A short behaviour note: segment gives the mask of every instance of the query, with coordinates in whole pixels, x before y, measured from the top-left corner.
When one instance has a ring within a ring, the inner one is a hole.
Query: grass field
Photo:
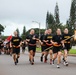
[[[76,54],[76,49],[71,49],[69,53],[70,54]]]
[[[76,54],[76,49],[70,49],[69,54]],[[39,52],[41,52],[41,48],[37,48],[35,49]]]

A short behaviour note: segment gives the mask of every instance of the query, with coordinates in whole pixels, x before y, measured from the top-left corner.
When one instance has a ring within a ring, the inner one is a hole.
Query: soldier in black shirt
[[[29,60],[32,66],[34,63],[34,58],[36,50],[36,43],[38,40],[38,36],[35,34],[33,33],[35,33],[33,29],[29,32],[31,33],[26,37],[26,41],[28,42],[28,46],[29,54]]]
[[[48,34],[44,37],[44,41],[46,44],[47,49],[48,48],[52,46],[51,40],[52,40],[53,35],[52,34],[52,30],[50,29],[48,29]],[[52,48],[51,48],[45,52],[45,62],[44,60],[45,64],[47,61],[47,57],[50,52],[50,64],[52,64],[52,55],[53,51],[52,53]]]
[[[13,49],[13,57],[15,65],[17,65],[18,61],[18,59],[20,56],[20,48],[22,39],[19,37],[17,31],[14,32],[14,38],[13,36],[10,43],[10,47],[14,48]]]
[[[41,48],[42,53],[41,55],[41,59],[40,59],[42,63],[43,61],[43,56],[45,55],[45,51],[44,51],[46,48],[46,43],[43,41],[45,36],[46,36],[48,32],[47,31],[46,29],[43,35],[42,34],[40,38]]]
[[[60,65],[61,59],[61,52],[63,41],[62,43],[63,38],[62,40],[61,30],[59,29],[58,28],[56,32],[57,34],[53,36],[52,40],[53,48],[54,57],[53,58],[53,63],[54,65],[54,61],[58,56],[57,64],[57,68],[60,68],[59,63]]]
[[[64,59],[63,57],[64,65],[68,66],[67,58],[69,51],[71,48],[70,44],[71,36],[68,32],[68,30],[69,29],[65,28],[63,36],[64,44],[65,48],[64,46],[64,56],[63,54]]]
[[[3,45],[3,42],[0,38],[0,56],[1,54],[1,53]]]

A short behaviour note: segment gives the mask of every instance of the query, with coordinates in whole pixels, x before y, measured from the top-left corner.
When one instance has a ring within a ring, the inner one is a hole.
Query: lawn
[[[76,49],[71,49],[69,53],[70,54],[76,54]]]
[[[76,54],[76,49],[71,49],[69,52],[69,54]],[[36,48],[37,52],[41,52],[41,48]]]
[[[35,48],[37,49],[35,50],[40,52],[41,50],[41,46],[40,48]]]

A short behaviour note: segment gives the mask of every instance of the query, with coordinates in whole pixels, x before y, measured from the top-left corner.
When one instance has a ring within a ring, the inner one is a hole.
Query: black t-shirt
[[[53,36],[52,34],[47,34],[46,36],[45,34],[44,40],[48,40],[47,44],[48,42],[50,45],[51,42],[50,41],[52,40]]]
[[[54,42],[58,42],[56,43],[61,44],[61,42],[63,39],[62,35],[54,35],[52,39],[53,41]]]
[[[13,45],[17,46],[21,44],[19,43],[23,40],[19,37],[12,37],[11,41]]]
[[[44,40],[44,37],[47,36],[43,34],[43,36],[42,34],[40,38],[41,42],[43,42],[43,44],[47,44],[42,40]]]
[[[43,41],[43,39],[45,35],[43,35],[45,34],[41,35],[40,39],[42,43]]]
[[[33,44],[36,44],[37,39],[38,39],[38,36],[36,34],[32,35],[30,34],[25,38],[31,40],[27,43]],[[36,38],[36,39],[32,39],[35,38]]]
[[[63,34],[63,40],[65,40],[65,42],[70,42],[71,36],[71,34]],[[66,39],[67,39],[67,40],[66,41]]]
[[[4,42],[0,41],[0,48],[1,46],[3,43]]]

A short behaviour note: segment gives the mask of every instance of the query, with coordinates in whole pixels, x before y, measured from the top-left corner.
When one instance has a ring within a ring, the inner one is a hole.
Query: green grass
[[[41,52],[41,46],[40,48],[36,48],[36,52],[37,51]]]
[[[76,49],[71,49],[69,52],[69,54],[76,54]]]
[[[76,54],[76,49],[71,49],[69,52],[69,54]],[[41,52],[41,48],[36,48],[36,51]]]

